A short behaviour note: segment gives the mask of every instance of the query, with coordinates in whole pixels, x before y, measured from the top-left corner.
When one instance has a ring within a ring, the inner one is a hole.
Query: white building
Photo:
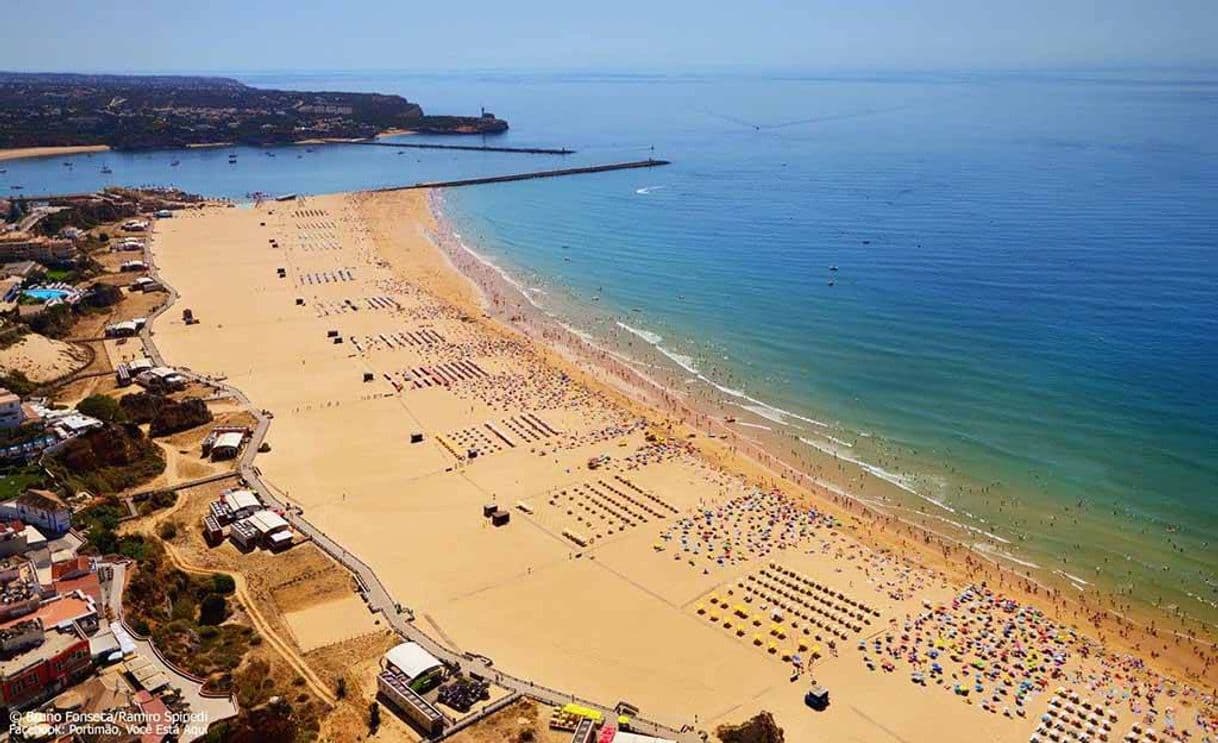
[[[32,524],[38,527],[44,532],[58,535],[66,532],[70,529],[71,510],[51,491],[31,489],[11,501],[0,503],[0,518],[17,519],[27,524]]]
[[[0,429],[11,429],[19,426],[25,418],[20,397],[4,388],[0,387]]]
[[[387,651],[384,657],[385,663],[403,673],[411,681],[423,675],[443,667],[442,662],[417,643],[408,641],[400,644]]]
[[[104,427],[101,420],[73,411],[64,415],[55,417],[47,422],[64,439],[73,438],[95,429]]]
[[[69,439],[90,431],[104,426],[102,421],[74,410],[62,409],[56,409],[48,407],[45,400],[35,400],[27,404],[32,414],[43,420],[47,428],[54,433],[61,439]]]
[[[254,491],[243,489],[227,491],[221,497],[221,501],[232,514],[234,519],[244,518],[264,508],[262,502]]]
[[[250,549],[256,546],[261,546],[272,550],[283,549],[292,544],[293,536],[289,523],[278,513],[266,509],[256,511],[244,519],[233,522],[229,535],[237,545],[244,549]]]
[[[213,459],[230,459],[236,457],[244,441],[245,433],[238,431],[229,431],[220,433],[211,445],[210,454]]]
[[[129,320],[110,324],[105,327],[105,335],[112,338],[123,337],[130,337],[136,335],[139,329],[135,322]]]
[[[134,381],[146,389],[154,391],[168,391],[186,388],[187,378],[170,367],[159,366],[141,372],[135,376]]]

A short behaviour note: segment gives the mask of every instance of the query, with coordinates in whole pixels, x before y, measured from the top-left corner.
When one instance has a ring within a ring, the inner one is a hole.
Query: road
[[[445,646],[415,625],[413,612],[396,601],[369,566],[306,519],[298,509],[285,501],[263,481],[254,460],[270,428],[272,417],[257,407],[242,391],[223,382],[185,370],[178,370],[188,377],[227,393],[257,419],[256,426],[239,459],[238,471],[247,485],[258,493],[264,502],[281,510],[293,528],[309,539],[354,575],[362,586],[365,599],[371,611],[380,614],[400,637],[417,643],[451,667],[467,673],[494,679],[499,686],[533,698],[549,705],[560,706],[574,701],[601,711],[610,721],[618,717],[612,706],[586,699],[507,674],[493,667],[493,660],[480,656],[463,654]],[[149,235],[144,258],[151,276],[162,284],[169,294],[168,300],[151,314],[139,336],[147,357],[158,365],[168,365],[155,345],[153,322],[177,302],[179,294],[159,273],[151,249],[156,235]],[[682,743],[699,743],[705,739],[703,735],[688,729],[680,731],[636,716],[631,730],[644,734],[674,739]]]
[[[205,713],[208,724],[236,716],[239,710],[231,697],[219,697],[205,696],[201,693],[202,685],[196,681],[179,673],[177,669],[165,662],[154,649],[150,641],[141,639],[126,628],[136,646],[138,652],[160,668],[172,681],[172,685],[181,690],[182,699],[188,703],[192,711]],[[114,572],[105,594],[106,603],[110,610],[110,615],[126,627],[122,620],[122,596],[126,583],[126,563],[106,563]]]

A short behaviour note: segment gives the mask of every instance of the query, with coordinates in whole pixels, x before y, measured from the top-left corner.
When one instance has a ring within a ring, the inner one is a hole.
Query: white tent
[[[412,680],[423,674],[442,666],[441,661],[432,655],[415,642],[404,642],[387,651],[385,655],[386,662],[395,667]]]

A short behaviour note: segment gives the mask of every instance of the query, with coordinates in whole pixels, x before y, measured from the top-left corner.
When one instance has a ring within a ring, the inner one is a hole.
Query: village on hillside
[[[226,530],[260,525],[247,540],[234,536],[241,550],[285,548],[292,540],[277,514],[251,505],[236,476],[236,458],[252,432],[252,419],[214,387],[147,357],[139,338],[152,314],[167,307],[170,295],[149,273],[147,245],[153,223],[196,207],[201,200],[178,191],[112,189],[95,194],[38,201],[0,200],[0,493],[0,706],[9,711],[14,739],[49,740],[65,724],[124,720],[107,740],[189,740],[205,734],[210,724],[238,717],[231,672],[244,656],[233,648],[253,642],[254,630],[244,625],[222,626],[234,616],[234,578],[224,573],[197,577],[172,568],[159,540],[170,536],[165,526],[154,536],[131,527],[175,505],[178,485],[200,482],[221,488],[214,505],[233,503],[238,507],[220,511]],[[166,652],[176,636],[193,638],[191,644]],[[163,615],[165,600],[173,604],[172,616]]]

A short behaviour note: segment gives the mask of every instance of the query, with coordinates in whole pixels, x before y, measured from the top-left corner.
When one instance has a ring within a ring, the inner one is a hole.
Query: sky
[[[836,70],[1011,70],[1089,67],[1210,66],[1218,62],[1218,0],[730,0],[593,0],[463,0],[456,2],[393,0],[214,0],[182,4],[148,0],[61,0],[48,6],[45,0],[5,0],[4,18],[13,25],[0,45],[0,70],[142,72],[272,70],[594,70],[651,71],[720,68]]]

